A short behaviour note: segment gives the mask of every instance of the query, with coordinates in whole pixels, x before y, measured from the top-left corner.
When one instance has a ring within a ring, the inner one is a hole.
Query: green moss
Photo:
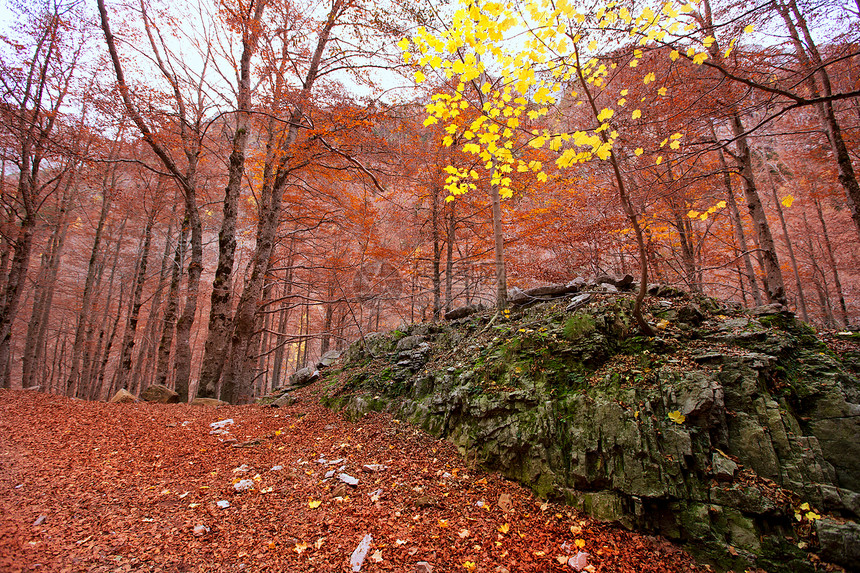
[[[593,317],[589,313],[579,312],[570,317],[566,322],[564,327],[563,336],[568,340],[577,340],[595,331],[596,325]]]

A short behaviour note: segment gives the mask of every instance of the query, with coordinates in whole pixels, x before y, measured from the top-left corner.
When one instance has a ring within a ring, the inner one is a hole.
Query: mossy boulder
[[[860,382],[811,330],[782,309],[767,307],[747,314],[715,301],[666,291],[666,297],[652,302],[649,316],[663,315],[657,338],[640,337],[631,318],[632,300],[621,295],[595,295],[582,307],[566,312],[567,302],[541,303],[496,315],[486,312],[438,326],[417,325],[358,341],[349,349],[340,384],[330,384],[326,400],[355,418],[370,410],[385,410],[457,445],[466,458],[530,486],[540,496],[564,501],[596,517],[669,537],[723,570],[762,567],[774,572],[814,570],[806,554],[821,547],[813,533],[816,516],[829,514],[842,523],[857,523],[860,501]],[[853,528],[829,528],[827,544],[837,547],[839,531],[852,536]]]

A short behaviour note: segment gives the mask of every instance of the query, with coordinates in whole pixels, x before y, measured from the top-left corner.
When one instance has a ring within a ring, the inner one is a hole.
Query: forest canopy
[[[860,2],[839,0],[696,1],[688,2],[464,0],[453,2],[234,0],[189,0],[169,7],[147,0],[39,0],[6,4],[0,34],[0,378],[2,387],[31,388],[89,399],[104,399],[123,387],[136,394],[155,382],[175,389],[185,401],[196,395],[245,403],[283,384],[291,373],[369,333],[414,322],[440,320],[453,308],[480,303],[505,308],[510,289],[569,282],[577,277],[632,274],[640,285],[635,313],[642,333],[654,332],[641,307],[651,282],[752,307],[780,303],[819,329],[848,329],[860,322],[860,142]]]

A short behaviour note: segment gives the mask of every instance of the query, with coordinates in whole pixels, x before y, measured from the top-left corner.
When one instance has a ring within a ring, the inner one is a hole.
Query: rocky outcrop
[[[779,308],[741,314],[707,299],[693,300],[673,293],[652,303],[649,316],[660,334],[652,339],[639,336],[631,318],[631,299],[594,293],[579,310],[566,311],[567,301],[527,307],[508,317],[481,315],[455,327],[422,325],[413,331],[374,336],[372,348],[365,342],[347,351],[348,361],[325,401],[356,417],[371,409],[384,409],[458,445],[465,457],[530,486],[541,496],[563,500],[599,518],[664,535],[724,569],[759,567],[772,571],[812,571],[809,550],[850,569],[860,501],[860,381],[844,369],[836,356],[805,326]]]
[[[257,399],[256,403],[276,408],[288,407],[298,402],[298,398],[292,393],[296,390],[305,387],[320,379],[321,372],[334,366],[340,360],[342,353],[337,350],[332,350],[323,354],[318,361],[315,368],[307,367],[299,369],[290,376],[287,385],[276,389],[270,394]]]

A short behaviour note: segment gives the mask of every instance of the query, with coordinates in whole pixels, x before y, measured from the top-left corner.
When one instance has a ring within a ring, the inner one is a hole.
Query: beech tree
[[[417,65],[431,67],[460,82],[452,94],[438,94],[429,106],[427,123],[445,121],[445,144],[450,146],[456,133],[468,140],[462,150],[480,157],[501,197],[511,197],[512,171],[535,171],[542,182],[548,179],[541,162],[524,160],[519,152],[523,142],[536,149],[547,145],[558,154],[554,164],[561,169],[596,159],[609,161],[620,202],[633,230],[639,248],[640,288],[634,312],[639,328],[648,335],[653,332],[640,312],[648,281],[646,247],[639,212],[633,202],[623,164],[625,157],[642,155],[644,149],[625,150],[618,147],[618,132],[611,117],[625,109],[627,90],[614,85],[618,65],[637,66],[643,50],[629,45],[627,38],[642,36],[641,45],[676,34],[684,27],[678,16],[694,11],[694,5],[668,2],[658,12],[649,6],[631,7],[613,2],[593,12],[583,12],[571,3],[470,1],[460,4],[448,29],[436,35],[421,28],[412,40],[419,55]],[[562,129],[524,129],[525,120],[544,117],[551,121],[563,101],[567,105],[583,105],[589,113],[579,117],[582,123]],[[477,173],[451,169],[447,187],[453,198],[474,188],[472,180],[481,176]],[[597,47],[622,46],[613,61],[602,61]],[[677,150],[684,134],[676,132],[661,143]],[[461,123],[462,109],[475,108],[480,115],[469,123]],[[527,38],[513,46],[505,36],[524,30]],[[465,86],[477,81],[477,100],[469,100]],[[413,59],[407,39],[400,44],[407,62]],[[655,72],[646,72],[641,80],[646,86],[656,80]],[[637,108],[629,112],[632,120],[640,119],[642,112]],[[419,83],[426,78],[420,69],[414,76]],[[708,55],[701,51],[694,59],[699,63]],[[494,69],[498,79],[490,82],[490,69]]]
[[[34,233],[38,222],[38,214],[48,196],[56,191],[77,165],[76,161],[63,160],[54,137],[62,125],[67,101],[80,72],[82,58],[88,46],[75,10],[75,3],[49,2],[22,9],[19,16],[25,24],[20,31],[22,42],[3,36],[4,57],[0,72],[3,96],[2,113],[4,180],[6,161],[12,163],[17,171],[17,183],[14,196],[5,198],[11,225],[3,232],[3,291],[0,297],[0,387],[11,387],[10,362],[12,327],[18,313],[27,282]]]

